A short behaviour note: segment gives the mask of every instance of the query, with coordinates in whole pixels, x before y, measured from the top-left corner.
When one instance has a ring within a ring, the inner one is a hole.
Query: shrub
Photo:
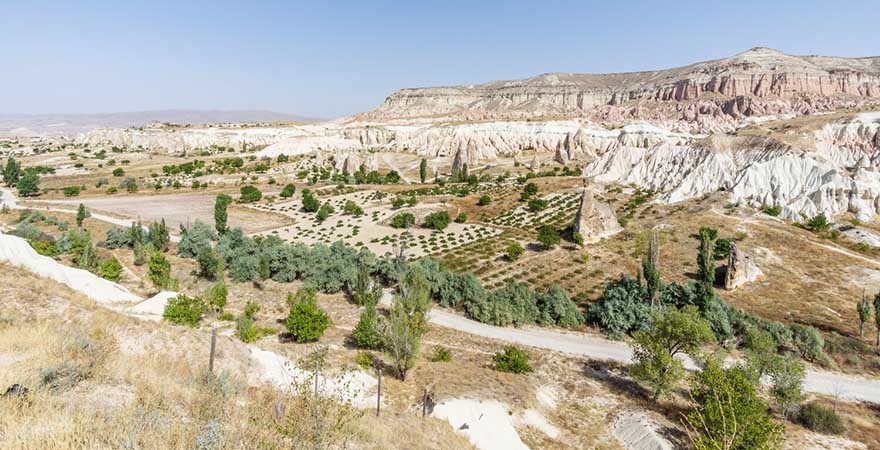
[[[404,229],[411,227],[415,222],[415,218],[412,213],[404,212],[405,213],[400,213],[394,216],[391,221],[391,225],[393,228]]]
[[[797,421],[806,428],[819,433],[828,434],[840,434],[845,433],[846,429],[839,415],[834,411],[815,402],[811,402],[802,406],[797,416]]]
[[[490,204],[491,204],[492,200],[490,196],[485,194],[479,197],[477,204],[480,206],[486,206]]]
[[[473,318],[481,322],[499,326],[507,326],[513,324],[517,326],[536,322],[539,316],[539,312],[534,300],[534,294],[525,284],[511,281],[504,286],[491,292],[483,298],[472,302],[465,303],[466,312]]]
[[[125,171],[121,168],[117,168],[113,170],[112,175],[115,177],[121,177],[125,175]]]
[[[77,196],[79,195],[81,191],[81,187],[79,186],[69,186],[63,188],[63,193],[66,197],[70,197]]]
[[[465,223],[467,220],[467,216],[464,212],[460,213],[456,216],[455,221],[457,223]]]
[[[115,257],[112,257],[104,261],[98,266],[98,275],[110,281],[119,282],[122,278],[122,266]]]
[[[16,187],[19,195],[23,197],[33,196],[39,192],[39,185],[40,177],[36,173],[25,171],[24,175],[19,178],[16,184]]]
[[[199,267],[198,275],[206,279],[212,280],[217,278],[222,271],[222,261],[219,257],[215,255],[210,245],[205,245],[198,251],[197,260]]]
[[[317,221],[321,222],[325,221],[329,216],[335,212],[334,208],[330,204],[329,202],[325,202],[319,209],[316,215]]]
[[[362,351],[359,351],[355,357],[355,363],[363,369],[366,370],[370,370],[373,366],[373,357],[371,353]]]
[[[226,284],[221,280],[206,290],[205,296],[207,303],[217,311],[222,311],[226,304],[227,303],[228,291]]]
[[[286,184],[280,193],[280,196],[284,198],[288,198],[294,195],[296,191],[296,188],[294,184]]]
[[[441,211],[432,213],[425,217],[424,222],[424,226],[438,231],[441,231],[447,227],[451,220],[449,213],[446,211]]]
[[[495,369],[499,371],[518,374],[528,373],[534,371],[529,364],[529,359],[527,354],[515,346],[506,346],[503,351],[495,354],[493,358]]]
[[[374,305],[367,305],[365,309],[361,314],[358,322],[352,333],[352,337],[357,347],[367,349],[376,349],[380,347],[381,343],[381,335],[378,328],[378,316]]]
[[[302,199],[303,211],[308,212],[317,212],[321,206],[319,201],[313,196],[312,192],[308,189],[304,189],[302,192]]]
[[[170,272],[171,268],[169,263],[162,252],[155,252],[149,257],[148,273],[148,277],[156,288],[160,290],[166,289],[171,284]]]
[[[167,251],[170,243],[170,235],[165,222],[163,217],[160,222],[154,222],[149,225],[147,239],[156,250],[163,252]]]
[[[590,321],[595,323],[612,338],[620,339],[634,331],[646,329],[650,322],[650,304],[645,300],[647,293],[645,289],[635,278],[624,277],[606,284],[601,298],[590,306],[587,317]]]
[[[555,228],[549,225],[544,225],[539,228],[538,233],[538,241],[542,244],[545,249],[550,249],[559,244],[561,240],[559,233]]]
[[[242,342],[249,343],[255,342],[259,337],[258,329],[254,325],[254,319],[245,314],[241,314],[236,320],[236,334]]]
[[[538,193],[538,188],[536,184],[532,183],[529,183],[524,186],[521,197],[524,201],[525,200]]]
[[[791,326],[792,336],[793,334],[794,345],[803,358],[809,361],[815,362],[819,362],[823,361],[825,357],[824,352],[824,340],[816,329],[812,327],[799,325],[796,324]]]
[[[132,246],[131,232],[127,229],[121,228],[114,225],[108,232],[104,244],[106,248],[114,249]]]
[[[119,188],[131,193],[138,191],[138,186],[136,180],[132,177],[127,177],[120,183]]]
[[[520,244],[516,242],[511,242],[508,246],[506,250],[506,257],[510,262],[516,261],[523,253],[524,255],[525,250]]]
[[[830,229],[830,224],[824,214],[819,214],[810,219],[805,225],[805,228],[811,231],[818,233],[825,232]]]
[[[445,347],[441,346],[434,347],[434,351],[430,359],[433,362],[447,362],[451,361],[451,354],[449,350]]]
[[[163,318],[171,323],[193,327],[197,326],[206,307],[200,298],[194,297],[189,297],[180,293],[177,297],[172,298],[167,301],[163,314]]]
[[[762,206],[761,211],[765,214],[775,217],[780,215],[781,211],[781,207],[779,206]]]
[[[577,326],[583,323],[583,314],[578,310],[577,306],[569,297],[567,292],[558,286],[553,286],[543,293],[536,295],[536,301],[539,312],[538,322],[544,325],[557,325],[563,327],[569,328]]]
[[[531,199],[528,203],[528,208],[533,212],[537,212],[541,211],[545,209],[549,206],[549,201],[542,199]]]
[[[343,213],[347,215],[352,215],[358,217],[364,214],[364,210],[353,201],[347,200],[344,205],[343,209]]]
[[[323,334],[330,324],[329,318],[324,311],[319,308],[314,298],[314,294],[302,296],[298,291],[297,299],[293,301],[291,307],[286,323],[287,328],[295,342],[309,342],[318,340]]]
[[[193,225],[183,230],[180,242],[178,244],[178,255],[185,258],[191,258],[196,257],[201,249],[205,247],[210,248],[211,242],[217,239],[217,233],[213,227],[197,219]]]
[[[262,198],[262,192],[257,188],[253,186],[247,185],[249,186],[242,186],[240,189],[240,196],[239,201],[242,203],[252,203],[258,201]]]
[[[731,239],[717,239],[715,242],[714,253],[714,259],[728,259],[730,252]]]

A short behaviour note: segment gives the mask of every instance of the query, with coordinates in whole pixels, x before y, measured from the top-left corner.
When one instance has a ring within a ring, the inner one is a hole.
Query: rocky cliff
[[[367,120],[440,116],[467,120],[534,117],[561,115],[590,118],[605,125],[617,127],[632,119],[680,120],[695,124],[705,131],[732,126],[744,117],[792,113],[803,114],[880,102],[880,57],[852,58],[789,55],[768,48],[755,48],[732,57],[659,71],[612,74],[585,74],[553,73],[522,80],[489,82],[481,85],[429,88],[403,89],[389,96],[381,106],[359,117]]]

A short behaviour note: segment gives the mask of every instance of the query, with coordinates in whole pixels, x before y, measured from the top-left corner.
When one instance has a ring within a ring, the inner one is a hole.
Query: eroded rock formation
[[[578,209],[576,213],[572,228],[573,232],[580,233],[585,243],[593,243],[622,231],[622,229],[610,205],[595,199],[592,187],[585,184]]]
[[[731,242],[724,284],[725,289],[732,290],[746,283],[753,281],[763,274],[752,257],[739,250],[735,243]]]

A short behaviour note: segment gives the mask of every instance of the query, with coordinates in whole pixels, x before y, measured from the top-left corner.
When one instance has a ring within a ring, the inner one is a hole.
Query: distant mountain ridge
[[[550,73],[522,80],[496,81],[475,85],[401,89],[388,97],[382,105],[357,117],[364,120],[444,116],[467,120],[561,116],[587,117],[619,126],[631,119],[698,121],[702,117],[726,116],[733,121],[747,116],[791,113],[802,114],[880,101],[880,57],[852,58],[790,55],[769,48],[757,47],[731,57],[697,63],[682,67],[653,71],[603,74]]]
[[[258,123],[301,121],[310,121],[317,120],[299,115],[260,110],[200,110],[171,109],[163,110],[110,113],[78,114],[8,114],[0,113],[0,135],[59,134],[72,134],[85,132],[98,128],[114,128],[143,127],[155,122],[164,122],[178,124]]]

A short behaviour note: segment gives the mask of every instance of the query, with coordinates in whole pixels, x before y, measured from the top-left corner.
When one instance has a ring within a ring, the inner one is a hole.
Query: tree
[[[112,257],[104,261],[98,266],[98,275],[110,281],[119,282],[122,278],[122,267],[118,260],[114,257]]]
[[[642,275],[652,306],[659,306],[659,297],[661,286],[661,281],[659,267],[659,239],[657,233],[653,232],[649,234],[648,245],[647,255],[642,259]]]
[[[696,450],[735,450],[776,449],[781,445],[783,434],[783,426],[774,422],[768,414],[767,404],[757,396],[755,385],[749,378],[745,370],[741,367],[723,368],[717,360],[710,358],[705,368],[693,376],[691,382],[691,395],[697,406],[685,417],[685,427],[688,436]]]
[[[168,299],[163,312],[163,318],[172,323],[194,327],[198,325],[205,310],[205,306],[201,299],[197,297],[189,297],[183,294],[180,294],[176,297]]]
[[[385,181],[388,183],[392,184],[396,184],[400,182],[401,178],[399,174],[396,170],[390,170],[385,176]]]
[[[811,231],[818,233],[826,232],[830,229],[830,225],[828,222],[827,217],[823,214],[818,214],[812,218],[806,223],[805,228]]]
[[[252,203],[258,201],[262,198],[262,192],[257,188],[253,186],[248,185],[240,187],[240,196],[239,201],[242,203]]]
[[[321,206],[320,202],[313,196],[312,192],[308,189],[304,189],[302,192],[302,199],[303,211],[308,212],[317,212]]]
[[[694,356],[701,346],[714,341],[714,334],[709,323],[701,317],[698,309],[694,306],[687,306],[679,310],[671,306],[655,312],[653,316],[653,328],[648,331],[636,331],[633,336],[635,342],[634,351],[634,364],[630,369],[630,373],[634,378],[647,384],[652,388],[654,401],[658,401],[663,396],[684,376],[684,367],[682,362],[676,358],[677,354],[682,353]]]
[[[148,266],[148,277],[157,289],[162,290],[168,288],[171,282],[170,273],[171,270],[170,265],[163,253],[156,251],[150,256]]]
[[[446,228],[451,221],[451,217],[447,211],[440,211],[429,214],[425,217],[424,222],[424,226],[438,231],[441,231]]]
[[[390,225],[394,228],[405,229],[411,227],[415,222],[415,216],[411,213],[407,212],[403,212],[395,215],[392,219]]]
[[[480,196],[478,202],[476,203],[480,206],[486,206],[490,204],[492,200],[490,196],[485,194]]]
[[[743,337],[743,345],[747,368],[752,380],[757,384],[761,379],[764,375],[775,372],[781,363],[781,357],[778,353],[778,345],[771,334],[755,326],[748,326]]]
[[[362,216],[364,213],[363,209],[352,200],[347,200],[344,204],[343,209],[343,213],[347,215],[351,215],[357,217]]]
[[[876,345],[880,347],[880,291],[875,296],[873,301],[875,325],[877,329]]]
[[[20,165],[11,155],[8,159],[3,171],[3,180],[6,185],[10,187],[14,186],[19,180],[21,170]]]
[[[326,314],[317,304],[314,290],[307,288],[302,288],[298,291],[296,296],[289,296],[290,310],[286,323],[286,327],[295,342],[310,342],[318,340],[323,334],[330,324],[329,318]]]
[[[534,195],[538,193],[538,186],[534,183],[529,183],[525,185],[521,195],[521,200],[527,200]]]
[[[534,212],[538,212],[546,209],[549,205],[549,201],[542,199],[534,198],[536,199],[530,199],[527,204],[530,211]]]
[[[115,177],[121,177],[125,175],[125,173],[124,169],[120,168],[117,168],[113,170],[112,175]]]
[[[149,226],[148,231],[147,239],[157,251],[165,252],[168,250],[170,242],[170,235],[163,216],[160,222],[154,222]]]
[[[533,370],[529,363],[529,359],[527,354],[515,346],[506,346],[503,351],[496,353],[493,357],[494,367],[497,371],[519,374],[532,372]]]
[[[524,255],[525,249],[517,242],[513,242],[508,245],[506,250],[505,255],[508,260],[512,262],[517,260],[523,253]]]
[[[393,302],[389,316],[384,322],[382,337],[382,341],[385,351],[392,360],[396,371],[401,380],[405,382],[408,371],[414,366],[420,347],[420,343],[423,331],[420,326],[414,323],[400,297],[396,297]]]
[[[224,281],[220,280],[205,291],[205,298],[209,305],[210,305],[217,311],[222,311],[227,303],[228,293],[228,289]]]
[[[420,162],[419,171],[420,180],[423,185],[426,182],[427,172],[427,163],[426,159],[422,158]]]
[[[227,207],[232,202],[232,198],[225,194],[218,194],[215,201],[214,210],[214,216],[215,228],[219,234],[223,234],[228,230],[227,225]]]
[[[369,267],[365,264],[360,264],[354,281],[350,287],[350,293],[355,304],[365,306],[376,305],[382,296],[382,286],[371,277]]]
[[[30,171],[26,171],[17,181],[16,185],[19,196],[26,197],[35,195],[39,190],[39,185],[40,177],[35,173]]]
[[[288,198],[294,195],[296,191],[296,188],[294,184],[290,183],[285,185],[279,195],[283,198]]]
[[[316,216],[318,222],[324,222],[328,218],[330,214],[334,213],[334,208],[329,202],[325,202],[318,210]]]
[[[82,203],[80,203],[77,212],[76,216],[76,220],[77,226],[81,228],[83,223],[86,218],[90,217],[90,213]]]
[[[222,272],[222,259],[215,255],[213,250],[210,245],[204,245],[199,248],[196,258],[199,266],[198,276],[211,280],[217,279]]]
[[[361,314],[358,322],[352,333],[352,337],[357,347],[365,349],[377,349],[381,345],[382,337],[378,327],[379,325],[378,315],[373,304],[367,304],[364,310]]]
[[[559,233],[555,228],[549,225],[544,225],[539,228],[538,233],[538,241],[542,244],[544,248],[548,250],[559,244],[561,240]]]
[[[796,411],[798,406],[803,402],[806,397],[803,392],[803,382],[805,375],[804,367],[798,361],[790,357],[781,359],[781,363],[777,367],[771,374],[772,385],[770,391],[770,393],[776,401],[783,415],[783,420],[787,420],[790,414]]]
[[[563,327],[569,328],[577,326],[583,323],[583,314],[578,310],[577,306],[569,297],[567,292],[559,286],[554,285],[545,292],[535,296],[536,303],[540,312],[539,323],[546,325],[557,325]]]
[[[705,227],[701,227],[699,234],[699,245],[697,261],[698,271],[698,277],[701,282],[708,286],[713,286],[715,278],[715,271],[713,251],[714,249],[714,240],[717,233],[712,233],[712,229]]]
[[[455,221],[457,223],[465,223],[467,220],[467,216],[463,211],[456,216]]]
[[[864,334],[864,326],[866,322],[870,319],[871,313],[871,306],[865,294],[863,292],[861,300],[857,304],[857,311],[859,319],[859,334],[861,338]]]

